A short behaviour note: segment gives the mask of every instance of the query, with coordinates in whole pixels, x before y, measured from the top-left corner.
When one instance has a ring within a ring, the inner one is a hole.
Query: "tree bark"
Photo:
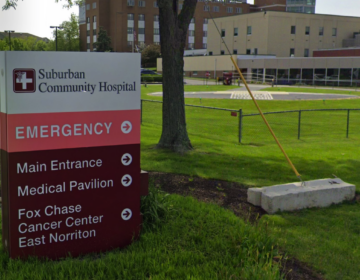
[[[163,115],[162,134],[157,147],[162,148],[169,148],[174,151],[183,153],[193,148],[188,136],[186,126],[183,77],[184,63],[183,58],[188,28],[195,11],[197,0],[184,0],[182,11],[178,14],[178,0],[158,0],[159,10],[159,20],[163,75]]]

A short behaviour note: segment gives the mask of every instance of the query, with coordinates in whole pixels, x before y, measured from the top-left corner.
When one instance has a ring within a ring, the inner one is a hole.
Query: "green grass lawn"
[[[185,155],[179,155],[166,151],[153,149],[161,135],[161,104],[157,103],[143,102],[144,112],[142,130],[142,154],[141,163],[142,169],[186,174],[208,178],[215,178],[239,182],[251,186],[259,187],[298,181],[280,151],[259,119],[244,117],[244,144],[238,144],[237,125],[238,118],[230,116],[229,112],[187,107],[187,124],[190,138],[195,149]],[[282,248],[302,261],[310,264],[325,275],[325,279],[360,279],[358,272],[358,265],[360,258],[360,203],[338,205],[330,208],[306,210],[293,213],[283,213],[262,218],[271,222],[272,236],[277,239]],[[359,158],[360,128],[360,113],[351,112],[350,134],[349,138],[345,138],[346,126],[346,114],[342,112],[320,112],[307,115],[303,114],[303,133],[301,139],[297,140],[297,117],[290,114],[269,116],[269,120],[289,156],[305,180],[328,178],[335,174],[343,180],[356,185],[358,191],[360,191],[360,162]],[[360,108],[360,100],[295,101],[259,101],[260,106],[265,112],[303,109]],[[257,112],[255,107],[250,100],[187,99],[186,103],[191,104],[243,110],[245,114]]]
[[[126,248],[121,250],[117,249],[100,255],[89,255],[79,258],[68,258],[58,261],[39,260],[34,258],[25,261],[9,259],[3,250],[0,251],[0,279],[13,280],[48,280],[52,279],[61,280],[102,280],[116,279],[123,280],[140,280],[144,279],[165,280],[201,279],[205,280],[230,279],[274,279],[281,280],[278,266],[274,264],[272,258],[278,255],[277,251],[273,248],[274,244],[273,240],[262,227],[256,228],[246,224],[229,211],[212,204],[200,203],[189,197],[185,198],[177,195],[172,195],[169,202],[173,205],[174,211],[167,222],[159,229],[142,234],[139,240]]]
[[[328,279],[360,279],[358,268],[360,257],[360,202],[348,203],[324,209],[314,209],[262,217],[261,222],[268,223],[267,231],[261,226],[247,224],[230,212],[212,204],[199,203],[193,199],[170,195],[170,201],[175,210],[162,228],[142,234],[139,241],[122,250],[116,250],[99,255],[88,255],[77,259],[68,258],[57,262],[32,259],[26,261],[10,260],[3,250],[0,251],[0,279],[140,279],[281,279],[277,265],[272,262],[272,257],[278,254],[273,246],[278,243],[280,249],[317,269]],[[230,112],[186,107],[189,136],[195,149],[184,155],[175,154],[169,151],[153,149],[161,135],[161,103],[143,102],[143,124],[141,128],[141,166],[142,170],[170,172],[240,182],[249,186],[265,186],[296,181],[296,177],[284,159],[279,149],[269,137],[262,123],[255,119],[244,118],[244,140],[242,144],[238,144],[238,118],[230,116]],[[285,116],[269,119],[290,157],[305,180],[327,178],[334,174],[348,182],[355,184],[360,191],[360,175],[359,146],[360,134],[356,132],[360,115],[352,115],[353,121],[352,133],[348,139],[337,129],[344,126],[343,114],[332,116],[327,111],[322,117],[318,114],[305,117],[304,124],[316,128],[303,131],[319,131],[305,134],[299,141],[293,127],[296,117]],[[321,101],[259,101],[264,111],[333,108],[360,108],[360,100],[334,100],[325,102]],[[186,103],[190,104],[243,110],[245,114],[257,112],[250,100],[187,99]],[[142,98],[158,100],[162,97],[147,96],[149,92],[161,91],[161,86],[153,85],[142,88]],[[195,91],[190,85],[187,91]],[[197,87],[200,92],[207,88]]]
[[[313,93],[324,93],[341,94],[360,95],[360,89],[359,91],[352,89],[345,89],[341,90],[333,89],[323,89],[304,87],[270,87],[266,88],[260,90],[262,91],[268,91],[273,92],[271,91],[280,92],[294,92]]]

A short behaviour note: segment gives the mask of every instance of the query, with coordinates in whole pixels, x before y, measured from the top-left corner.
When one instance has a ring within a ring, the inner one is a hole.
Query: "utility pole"
[[[9,42],[10,52],[11,50],[11,33],[14,33],[16,31],[12,30],[6,30],[3,32],[7,32],[9,35]]]
[[[59,26],[50,26],[50,28],[55,28],[56,30],[56,52],[57,50],[57,38],[58,40],[57,36],[58,38],[57,34],[57,30],[59,29],[63,29],[63,27]]]

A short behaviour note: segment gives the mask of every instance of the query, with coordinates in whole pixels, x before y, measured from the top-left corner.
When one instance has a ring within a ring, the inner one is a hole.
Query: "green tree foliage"
[[[111,44],[111,39],[107,34],[106,30],[104,30],[101,26],[98,34],[97,41],[98,42],[94,43],[94,47],[95,47],[97,52],[110,52],[112,51]]]
[[[7,40],[0,40],[0,51],[4,51],[9,50],[9,47],[7,42],[5,41]]]
[[[71,14],[70,20],[68,21],[64,21],[61,25],[62,29],[58,29],[57,32],[57,41],[58,46],[57,50],[60,51],[80,51],[80,43],[78,18],[75,14]],[[49,50],[51,50],[55,51],[56,47],[55,45],[56,43],[56,31],[54,28],[53,35],[54,40],[53,42],[49,42]]]
[[[70,21],[64,21],[62,24],[63,29],[57,31],[58,41],[58,51],[80,51],[79,27],[78,22],[78,18],[75,14],[71,14]],[[56,48],[55,43],[56,38],[56,34],[55,29],[53,33],[54,39],[49,41],[50,42],[46,42],[35,37],[19,38],[11,38],[11,49],[18,51],[55,51]],[[0,51],[10,50],[9,44],[9,40],[7,37],[0,41]]]
[[[47,43],[41,40],[37,40],[37,38],[33,37],[27,37],[26,39],[20,38],[12,38],[11,41],[11,50],[22,51],[45,51],[49,50],[49,43]],[[6,51],[10,50],[10,47],[8,38],[5,39],[1,40],[0,41],[0,51]]]
[[[141,63],[145,68],[147,64],[148,65],[152,65],[156,64],[156,62],[157,58],[161,57],[161,47],[158,45],[154,45],[154,44],[152,45],[148,45],[141,53]]]

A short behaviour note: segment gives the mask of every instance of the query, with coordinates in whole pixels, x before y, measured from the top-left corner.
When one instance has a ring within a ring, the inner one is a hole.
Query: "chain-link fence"
[[[270,112],[264,114],[279,140],[310,139],[318,139],[326,141],[332,138],[348,138],[352,136],[360,136],[360,109],[311,109],[307,110],[301,110]],[[270,141],[274,141],[262,119],[260,114],[244,114],[242,109],[236,110],[193,105],[186,104],[186,118],[188,134],[203,138],[218,140],[233,143],[265,143]],[[162,126],[162,101],[146,100],[141,100],[141,123],[147,125]]]
[[[348,138],[352,136],[360,136],[360,109],[310,109],[308,110],[301,110],[272,112],[264,113],[265,116],[278,138],[283,140],[296,139],[320,139],[325,141],[332,138]],[[242,126],[240,142],[262,142],[273,141],[272,137],[259,114],[243,114],[241,120]]]

